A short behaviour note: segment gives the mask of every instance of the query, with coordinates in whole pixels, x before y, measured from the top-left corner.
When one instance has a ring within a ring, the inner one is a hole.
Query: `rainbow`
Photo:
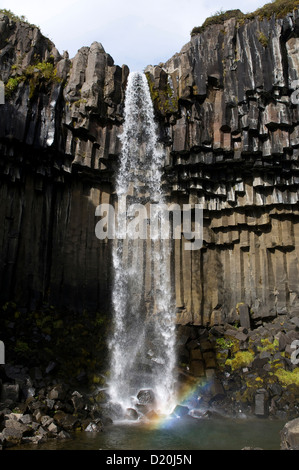
[[[138,423],[147,428],[153,430],[166,427],[171,427],[176,421],[176,419],[180,419],[179,413],[175,414],[175,409],[178,403],[180,406],[189,407],[189,413],[192,409],[196,408],[199,403],[200,398],[198,395],[198,388],[204,389],[209,388],[211,384],[212,378],[205,377],[198,379],[185,375],[185,380],[178,388],[172,407],[166,412],[161,412],[157,406],[157,410],[153,410],[143,417],[141,417]]]

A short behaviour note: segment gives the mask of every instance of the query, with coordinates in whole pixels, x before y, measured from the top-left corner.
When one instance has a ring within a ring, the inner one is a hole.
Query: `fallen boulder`
[[[281,438],[281,450],[299,450],[299,418],[290,421],[286,423],[282,430],[280,434]]]

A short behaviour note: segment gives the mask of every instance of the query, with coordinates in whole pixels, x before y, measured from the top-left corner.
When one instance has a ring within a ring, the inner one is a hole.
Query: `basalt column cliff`
[[[178,324],[210,325],[237,320],[241,304],[248,304],[253,320],[288,313],[292,316],[299,314],[299,205],[299,108],[296,90],[299,84],[299,13],[297,8],[283,17],[244,17],[237,14],[193,32],[190,42],[166,63],[147,67],[146,72],[159,125],[160,137],[166,148],[164,183],[169,202],[204,204],[204,237],[202,250],[184,251],[185,240],[175,240],[173,266]],[[120,152],[119,134],[123,123],[123,108],[128,68],[116,66],[99,42],[80,49],[73,60],[59,54],[54,45],[33,26],[1,15],[0,20],[0,77],[6,85],[6,104],[0,106],[1,242],[0,272],[2,301],[13,300],[23,306],[31,307],[46,299],[54,305],[93,310],[110,305],[111,247],[109,241],[100,241],[95,236],[95,207],[102,202],[115,202],[115,170]]]

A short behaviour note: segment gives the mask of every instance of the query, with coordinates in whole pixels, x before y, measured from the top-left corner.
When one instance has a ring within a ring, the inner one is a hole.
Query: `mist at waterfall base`
[[[163,149],[159,143],[154,115],[154,111],[146,76],[138,71],[129,74],[126,92],[123,132],[121,136],[122,148],[120,163],[116,178],[116,194],[118,202],[125,199],[125,208],[118,204],[118,227],[112,250],[113,268],[114,272],[113,295],[114,330],[109,344],[111,355],[109,392],[111,403],[119,404],[123,410],[133,407],[138,411],[138,392],[147,390],[139,406],[149,404],[161,413],[170,413],[175,405],[175,306],[172,293],[170,261],[171,253],[171,242],[158,236],[154,239],[149,237],[145,240],[134,238],[134,234],[126,238],[121,231],[121,219],[127,212],[127,204],[138,206],[155,203],[160,204],[164,202],[162,179],[162,172],[164,156]]]

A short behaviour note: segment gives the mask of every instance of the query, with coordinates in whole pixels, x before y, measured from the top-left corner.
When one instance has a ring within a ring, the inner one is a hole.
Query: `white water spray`
[[[157,129],[154,119],[154,111],[146,77],[143,73],[134,72],[129,75],[126,92],[124,129],[121,136],[122,148],[121,161],[116,180],[116,192],[118,199],[118,217],[119,223],[113,247],[114,284],[113,289],[114,327],[113,337],[110,342],[111,360],[110,397],[113,402],[121,404],[124,408],[132,406],[139,389],[152,389],[157,399],[157,408],[163,412],[172,411],[174,396],[175,339],[175,309],[171,286],[171,240],[163,240],[158,236],[154,239],[149,237],[145,240],[132,237],[125,238],[121,230],[120,218],[125,217],[127,203],[148,206],[153,203],[164,203],[164,196],[162,188],[162,168],[164,161],[164,153],[158,141]]]

